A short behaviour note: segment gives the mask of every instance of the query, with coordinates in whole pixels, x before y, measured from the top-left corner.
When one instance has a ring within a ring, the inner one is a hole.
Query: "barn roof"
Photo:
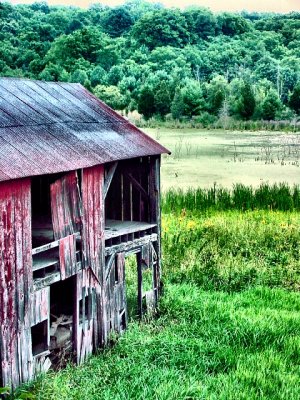
[[[0,181],[30,176],[54,173],[84,168],[112,161],[165,153],[169,151],[144,133],[90,93],[81,84],[35,81],[26,79],[6,78],[0,78]]]

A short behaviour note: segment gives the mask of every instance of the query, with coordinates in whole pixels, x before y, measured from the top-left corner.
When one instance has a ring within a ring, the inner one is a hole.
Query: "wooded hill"
[[[291,120],[300,114],[300,13],[291,13],[286,15],[249,13],[223,13],[213,14],[209,9],[192,7],[182,11],[175,9],[166,9],[161,5],[134,0],[126,2],[122,7],[112,8],[96,4],[87,9],[72,7],[50,7],[45,3],[13,6],[7,3],[0,3],[0,76],[26,77],[35,79],[80,82],[115,109],[128,111],[137,110],[147,119],[153,116],[181,119],[197,118],[202,123],[213,123],[220,115],[231,116],[237,119]]]

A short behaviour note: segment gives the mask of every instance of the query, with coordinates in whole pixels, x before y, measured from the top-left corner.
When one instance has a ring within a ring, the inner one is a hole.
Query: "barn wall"
[[[31,225],[31,209],[30,178],[8,182],[0,183],[0,324],[1,328],[0,333],[1,364],[3,385],[11,385],[16,386],[21,382],[29,380],[32,376],[32,364],[30,326],[30,298],[32,290]]]
[[[93,323],[89,331],[90,337],[85,344],[81,341],[82,347],[78,347],[85,355],[77,354],[78,360],[83,360],[86,355],[91,352],[91,347],[89,343],[93,342],[94,349],[105,343],[105,332],[102,327],[107,318],[103,306],[103,290],[101,290],[103,284],[104,266],[105,265],[104,254],[105,247],[104,238],[105,223],[104,216],[104,195],[103,191],[104,183],[104,165],[94,167],[85,169],[82,172],[81,188],[82,192],[82,232],[83,260],[84,266],[89,272],[86,276],[83,274],[82,279],[78,276],[78,282],[77,287],[78,295],[77,304],[81,298],[80,293],[85,293],[92,288],[93,296],[89,298],[93,303]],[[78,326],[78,338],[81,334],[81,330],[86,331],[86,325]]]

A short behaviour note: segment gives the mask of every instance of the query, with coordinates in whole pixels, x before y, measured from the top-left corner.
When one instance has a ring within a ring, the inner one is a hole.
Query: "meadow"
[[[134,316],[134,308],[128,331],[119,338],[112,338],[113,346],[90,358],[84,365],[77,367],[70,365],[64,370],[49,373],[15,394],[13,398],[56,399],[108,399],[124,400],[131,399],[185,400],[200,399],[243,399],[247,400],[266,399],[299,399],[300,387],[300,243],[299,188],[282,185],[266,186],[255,189],[244,186],[235,186],[234,191],[222,190],[227,195],[222,197],[216,188],[192,190],[185,192],[175,190],[164,194],[162,204],[163,273],[164,291],[156,317],[147,317],[140,323]],[[129,259],[126,281],[130,305],[135,303],[136,276]]]
[[[187,128],[181,129],[155,128],[146,128],[145,131],[172,151],[172,156],[163,156],[162,165],[162,189],[165,191],[171,188],[180,188],[184,189],[201,187],[206,188],[212,187],[214,183],[230,189],[234,183],[241,183],[257,187],[262,183],[272,184],[279,181],[288,183],[289,185],[300,184],[300,134],[279,132],[261,131],[257,132],[198,129]]]

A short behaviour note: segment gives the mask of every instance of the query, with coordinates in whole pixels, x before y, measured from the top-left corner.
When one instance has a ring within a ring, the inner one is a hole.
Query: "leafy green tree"
[[[127,33],[130,29],[134,22],[132,17],[125,7],[117,7],[108,10],[102,17],[102,24],[104,31],[112,37],[118,37]]]
[[[214,15],[209,9],[197,7],[189,7],[184,13],[187,23],[189,31],[194,42],[196,42],[200,39],[207,40],[209,36],[214,36],[216,31],[217,23],[216,17]]]
[[[243,33],[247,32],[251,29],[249,23],[246,19],[239,15],[232,13],[224,12],[218,16],[218,25],[221,32],[225,35],[232,36],[239,35]]]
[[[189,35],[187,22],[183,15],[177,10],[162,9],[162,10],[145,14],[141,19],[136,22],[132,30],[132,34],[139,44],[143,44],[152,49],[159,46],[164,46],[168,45],[177,47],[181,47],[189,42]]]
[[[171,89],[167,81],[162,81],[158,88],[156,89],[154,97],[155,101],[155,106],[157,114],[164,116],[170,112],[172,99],[172,87]]]
[[[98,97],[108,105],[114,109],[118,110],[122,110],[125,109],[128,104],[128,100],[125,96],[121,94],[120,90],[115,86],[111,86],[97,85],[94,90],[94,94]]]
[[[87,80],[88,82],[88,76],[85,70],[77,69],[71,74],[70,78],[70,82],[81,83],[83,86]]]
[[[280,100],[276,91],[274,90],[270,90],[269,92],[262,103],[261,108],[261,115],[263,119],[270,120],[274,120],[276,116],[276,113],[280,111],[282,108],[282,104]]]
[[[181,89],[183,99],[184,107],[184,115],[190,117],[194,115],[199,115],[204,106],[204,103],[203,92],[199,82],[192,80],[188,80],[185,84],[185,86]]]
[[[107,72],[100,66],[96,66],[92,71],[90,77],[92,87],[94,87],[98,85],[103,85],[107,84],[107,80],[108,80],[107,76]]]
[[[42,80],[49,81],[68,81],[69,79],[69,75],[67,71],[59,66],[52,63],[48,63],[47,65],[39,75],[38,78]]]
[[[289,105],[299,116],[300,112],[300,83],[298,83],[295,87],[290,97],[289,101]]]
[[[218,75],[213,78],[206,86],[205,91],[206,89],[206,107],[209,111],[215,115],[218,115],[224,101],[229,92],[227,79],[222,76]]]
[[[67,70],[72,71],[74,68],[74,62],[81,58],[91,62],[96,62],[97,60],[99,49],[105,44],[106,40],[102,33],[91,28],[84,28],[84,29],[76,31],[69,35],[62,35],[54,41],[47,55],[47,59],[52,62],[59,64]]]
[[[153,116],[156,110],[155,105],[155,97],[152,89],[148,86],[143,86],[141,89],[138,100],[138,112],[143,115],[146,119],[148,119]]]
[[[114,65],[109,71],[107,76],[108,82],[110,85],[114,85],[117,86],[119,82],[123,79],[124,75],[123,69],[122,66],[118,65]]]
[[[250,119],[253,115],[255,109],[256,103],[255,98],[252,87],[251,86],[249,82],[244,82],[243,87],[242,85],[240,97],[238,101],[238,105],[237,110],[239,114],[242,118],[247,120]]]
[[[183,96],[180,88],[178,86],[176,89],[174,98],[171,105],[171,109],[172,117],[175,119],[180,119],[184,114],[185,108]]]

